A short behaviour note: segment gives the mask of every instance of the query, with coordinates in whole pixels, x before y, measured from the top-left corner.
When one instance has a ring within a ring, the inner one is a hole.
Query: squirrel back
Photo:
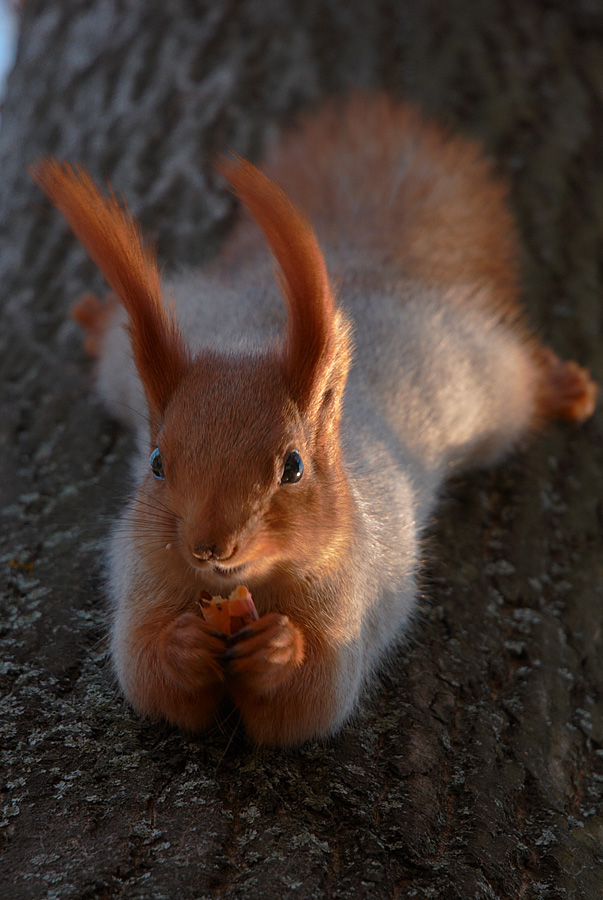
[[[370,674],[400,638],[413,612],[421,536],[445,478],[459,467],[496,461],[548,416],[584,420],[594,408],[597,390],[585,371],[539,346],[525,327],[518,296],[515,237],[502,188],[473,144],[422,122],[417,112],[381,96],[356,96],[342,106],[332,103],[310,117],[272,153],[265,175],[244,159],[224,160],[218,167],[255,222],[243,219],[217,261],[204,272],[179,274],[169,282],[173,300],[164,297],[154,258],[143,246],[136,226],[112,196],[103,196],[83,172],[49,160],[33,173],[101,268],[127,314],[128,340],[117,305],[86,298],[75,311],[99,354],[100,390],[113,403],[125,397],[143,414],[135,489],[110,543],[109,580],[113,605],[112,656],[121,688],[138,711],[194,730],[207,726],[226,697],[237,706],[250,735],[259,742],[290,744],[335,731],[353,711]],[[242,582],[252,592],[260,617],[231,639],[209,627],[198,612],[200,596],[226,593]],[[279,268],[276,280],[260,245],[258,226]]]

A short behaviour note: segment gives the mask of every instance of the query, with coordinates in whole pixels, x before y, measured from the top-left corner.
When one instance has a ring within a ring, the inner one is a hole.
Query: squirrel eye
[[[292,451],[288,456],[285,461],[282,475],[280,480],[280,484],[289,484],[296,483],[301,479],[304,468],[302,459],[300,455],[297,451]]]
[[[165,476],[160,452],[157,447],[152,453],[150,457],[150,465],[154,477],[159,480],[165,480]]]

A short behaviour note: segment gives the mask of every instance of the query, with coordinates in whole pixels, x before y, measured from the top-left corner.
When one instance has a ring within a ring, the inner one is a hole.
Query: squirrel
[[[103,273],[113,293],[106,302],[88,294],[73,312],[88,333],[87,350],[97,358],[99,390],[117,416],[137,430],[134,491],[111,538],[108,567],[112,607],[111,654],[121,690],[138,713],[198,732],[213,722],[224,698],[235,704],[253,742],[286,746],[333,734],[350,718],[371,676],[404,635],[413,617],[423,534],[446,478],[469,467],[495,464],[553,417],[581,423],[594,412],[598,389],[585,368],[560,359],[531,333],[521,304],[517,238],[504,183],[494,173],[479,144],[425,120],[416,108],[378,93],[359,93],[308,112],[269,154],[263,171],[236,155],[220,158],[217,168],[243,206],[243,215],[217,259],[202,271],[180,273],[161,283],[155,255],[142,241],[139,226],[113,194],[98,191],[85,169],[48,159],[33,166],[32,176],[62,213]],[[223,593],[243,583],[252,593],[260,618],[229,638],[205,623],[198,610],[199,592]]]

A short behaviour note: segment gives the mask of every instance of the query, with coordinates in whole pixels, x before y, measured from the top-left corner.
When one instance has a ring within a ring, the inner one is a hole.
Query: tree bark
[[[80,291],[103,288],[98,273],[28,177],[26,165],[45,153],[85,164],[98,180],[108,177],[155,239],[162,263],[198,263],[210,257],[227,227],[233,205],[210,171],[210,154],[227,146],[256,159],[272,128],[309,102],[355,85],[380,86],[416,101],[456,129],[481,137],[510,182],[525,253],[526,302],[533,322],[559,354],[576,358],[602,380],[601,261],[603,226],[603,14],[597,0],[433,0],[237,0],[150,2],[135,0],[25,0],[20,45],[2,113],[0,165],[4,180],[0,210],[2,421],[0,654],[2,788],[0,894],[8,898],[270,898],[544,898],[599,898],[603,892],[603,508],[602,413],[582,428],[554,427],[500,469],[453,484],[426,543],[421,618],[355,719],[336,740],[287,752],[251,748],[233,718],[197,739],[140,720],[121,702],[108,667],[102,565],[103,538],[128,487],[131,440],[90,397],[90,370],[67,310]]]

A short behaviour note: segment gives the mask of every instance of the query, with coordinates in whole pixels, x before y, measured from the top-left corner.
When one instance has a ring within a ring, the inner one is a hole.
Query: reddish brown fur
[[[323,226],[326,241],[338,243],[342,221],[351,235],[352,246],[370,251],[375,263],[389,271],[392,267],[427,284],[493,284],[497,286],[496,305],[514,318],[518,315],[518,251],[513,220],[507,207],[507,186],[495,177],[477,142],[451,135],[439,125],[427,123],[411,105],[397,103],[384,94],[358,92],[343,105],[335,100],[301,119],[299,127],[285,138],[275,160],[268,167],[268,173],[309,217]]]
[[[330,368],[336,355],[341,363],[346,354],[349,338],[346,326],[336,311],[324,260],[312,228],[280,188],[249,162],[238,157],[232,161],[225,158],[217,163],[217,167],[259,225],[282,271],[281,283],[288,310],[286,344],[284,350],[285,371],[295,400],[307,412],[312,403],[320,402]]]
[[[353,246],[368,253],[382,280],[400,275],[414,277],[428,285],[489,285],[487,301],[502,320],[515,329],[533,357],[538,384],[533,423],[538,429],[551,417],[583,422],[594,410],[598,390],[586,370],[558,360],[550,366],[550,352],[530,333],[520,299],[519,252],[514,221],[508,207],[508,189],[503,180],[496,177],[478,142],[452,135],[440,126],[426,121],[412,105],[397,103],[385,94],[357,92],[343,105],[336,100],[300,120],[300,125],[285,138],[267,171],[299,206],[322,227],[321,236],[335,245],[340,239],[340,224],[345,221]],[[392,172],[402,173],[398,185],[392,182]],[[484,294],[468,294],[468,303],[476,295],[483,304]]]
[[[343,482],[339,447],[335,439],[323,436],[333,434],[334,424],[303,422],[289,398],[276,353],[248,362],[204,354],[195,360],[166,411],[160,446],[168,478],[165,485],[150,485],[149,490],[162,492],[163,501],[181,512],[180,536],[190,550],[196,543],[219,546],[218,556],[226,555],[227,548],[237,545],[237,562],[255,559],[259,569],[282,559],[294,560],[301,566],[323,567],[331,557],[338,558],[342,547],[333,548],[334,535],[343,532],[350,516],[348,491],[333,492],[324,489],[324,481]],[[287,452],[295,446],[307,463],[304,479],[296,489],[295,501],[276,486],[272,462],[275,451]],[[203,397],[207,409],[215,411],[200,422],[196,397]],[[254,478],[262,490],[250,498],[249,485],[250,469],[253,465]],[[244,429],[237,442],[231,440],[241,422],[244,415]],[[208,447],[221,466],[210,465]],[[238,465],[242,455],[250,462],[248,468]]]
[[[536,347],[534,355],[540,376],[536,405],[537,426],[542,421],[553,418],[580,423],[589,418],[595,410],[600,387],[592,380],[588,371],[573,361],[561,361],[549,347]]]
[[[130,639],[132,656],[139,657],[146,673],[140,678],[131,696],[132,701],[139,711],[154,718],[165,718],[173,724],[193,731],[202,729],[210,723],[225,692],[223,670],[219,660],[225,649],[225,644],[201,618],[192,612],[185,612],[175,617],[172,611],[161,610],[147,616],[142,616],[133,629]]]
[[[336,709],[336,697],[332,691],[330,674],[336,659],[336,650],[329,642],[326,618],[315,631],[305,628],[303,633],[287,617],[275,614],[264,618],[268,621],[264,639],[251,654],[245,653],[244,644],[235,644],[228,668],[232,697],[241,711],[248,733],[256,741],[271,744],[296,744],[301,734],[312,735],[327,729]],[[259,629],[261,620],[253,625]],[[287,689],[279,691],[281,685]]]
[[[71,318],[87,333],[84,342],[84,350],[91,358],[97,358],[100,354],[103,340],[119,304],[118,298],[110,292],[102,299],[92,292],[87,292],[78,299],[71,309]]]
[[[166,602],[149,610],[144,596],[137,605],[137,620],[129,638],[129,654],[144,666],[129,696],[138,710],[155,718],[162,717],[183,728],[197,731],[210,723],[222,698],[228,693],[239,708],[249,736],[262,743],[288,745],[326,729],[335,712],[337,700],[330,677],[337,657],[337,643],[347,638],[346,609],[333,607],[338,598],[324,599],[319,609],[306,604],[297,578],[288,568],[284,571],[272,570],[268,583],[260,579],[253,591],[260,618],[245,630],[246,639],[235,642],[224,658],[224,647],[194,612],[184,612],[175,604]],[[302,500],[295,504],[299,515],[292,548],[282,541],[280,518],[274,534],[258,552],[260,562],[266,554],[282,554],[286,560],[293,551],[303,571],[309,571],[305,558],[318,558],[317,544],[328,544],[329,535],[320,518],[315,519]],[[192,568],[182,566],[182,558],[177,552],[161,553],[163,543],[160,533],[156,551],[143,530],[140,543],[148,558],[148,577],[156,584],[173,584],[192,597],[197,595],[199,583]],[[141,487],[141,503],[136,516],[143,528],[147,522],[144,505],[148,505],[151,485]],[[225,663],[221,679],[215,668],[219,658]],[[336,552],[326,564],[335,569],[339,557]],[[316,523],[317,528],[303,528],[308,520]],[[313,545],[305,549],[304,540]]]
[[[64,216],[125,307],[129,315],[133,356],[147,396],[152,416],[159,416],[188,364],[188,355],[172,312],[167,309],[162,292],[155,254],[143,246],[138,225],[126,208],[122,209],[114,194],[101,195],[85,169],[48,159],[33,167],[30,174]]]

